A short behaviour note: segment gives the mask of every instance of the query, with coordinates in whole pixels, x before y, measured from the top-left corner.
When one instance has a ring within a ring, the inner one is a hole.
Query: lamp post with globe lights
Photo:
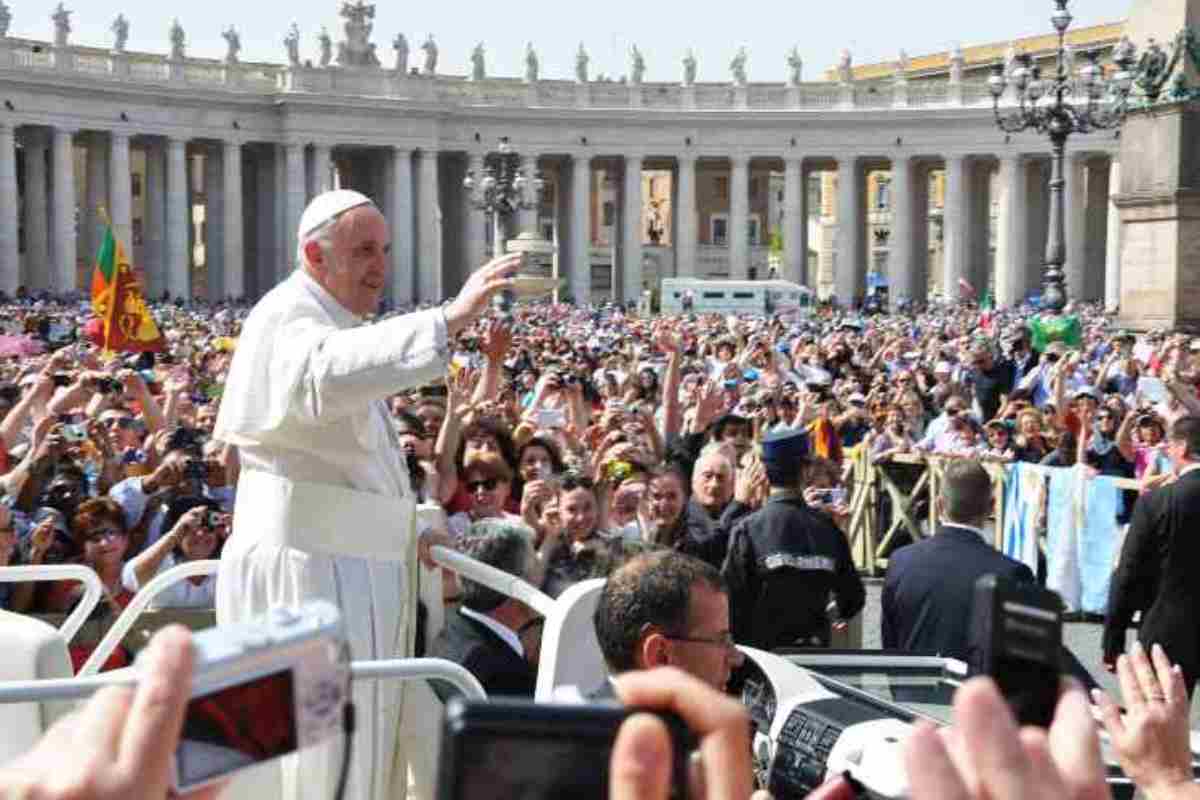
[[[1130,95],[1135,79],[1135,63],[1132,47],[1118,47],[1112,55],[1117,70],[1107,78],[1095,51],[1085,53],[1085,64],[1073,75],[1068,71],[1066,32],[1073,19],[1067,8],[1068,0],[1054,0],[1056,8],[1050,19],[1059,36],[1054,73],[1045,78],[1028,53],[1018,57],[1017,65],[1007,76],[1003,65],[996,65],[987,82],[994,99],[995,120],[1002,131],[1010,134],[1032,129],[1049,137],[1052,151],[1052,174],[1049,184],[1049,229],[1043,277],[1042,309],[1059,313],[1067,305],[1064,266],[1066,260],[1064,186],[1065,143],[1072,134],[1119,128],[1128,112]],[[1000,102],[1011,82],[1015,94],[1017,107],[1002,109]]]
[[[519,210],[532,210],[540,208],[545,187],[545,182],[540,171],[528,176],[520,169],[521,157],[513,148],[508,137],[501,137],[497,150],[484,155],[482,176],[477,176],[470,170],[462,183],[473,207],[486,213],[492,233],[492,256],[500,255],[507,237],[507,220]]]

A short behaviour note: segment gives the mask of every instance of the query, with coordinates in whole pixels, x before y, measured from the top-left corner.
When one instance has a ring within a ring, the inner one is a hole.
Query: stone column
[[[110,171],[108,150],[103,134],[96,132],[86,135],[86,182],[84,195],[86,207],[82,209],[80,239],[85,253],[94,258],[101,242],[102,210],[112,216],[109,198]]]
[[[0,289],[11,297],[21,282],[18,239],[18,207],[19,203],[17,181],[16,146],[14,126],[6,122],[0,124]]]
[[[970,177],[969,201],[970,213],[968,227],[968,238],[970,250],[968,278],[977,291],[977,297],[982,297],[989,289],[992,276],[991,263],[991,188],[993,168],[991,160],[975,160],[968,173]]]
[[[591,227],[590,223],[591,187],[591,158],[589,153],[575,153],[572,158],[570,221],[569,229],[570,235],[568,293],[579,307],[591,304]]]
[[[540,239],[540,208],[520,208],[516,215],[516,229],[508,232],[509,238],[514,238],[525,232],[538,233]],[[533,188],[531,184],[538,172],[538,154],[522,154],[520,165],[521,172],[527,180],[522,200],[530,203],[535,199]]]
[[[969,161],[967,156],[947,156],[945,164],[944,231],[944,256],[942,290],[943,298],[951,302],[956,302],[963,298],[963,290],[959,280],[969,280],[971,251],[970,228],[970,199],[968,191]]]
[[[242,144],[236,141],[224,141],[223,146],[223,201],[224,283],[223,287],[225,296],[240,298],[245,295],[245,282],[243,214]]]
[[[256,270],[255,291],[257,296],[263,295],[273,287],[284,259],[278,248],[277,235],[278,230],[275,195],[275,147],[271,145],[264,146],[260,145],[256,154],[254,178],[255,182]]]
[[[1049,201],[1047,189],[1050,176],[1050,168],[1048,158],[1029,158],[1026,168],[1027,187],[1034,187],[1026,195],[1026,217],[1029,234],[1029,249],[1026,256],[1024,271],[1027,286],[1040,294],[1042,290],[1046,248],[1049,232]]]
[[[297,142],[285,143],[286,177],[284,228],[286,235],[286,254],[289,265],[298,266],[297,255],[298,242],[297,237],[299,222],[304,210],[306,198],[305,193],[305,146]]]
[[[864,178],[859,160],[856,156],[843,156],[838,158],[837,260],[834,281],[837,301],[845,307],[851,305],[865,293],[865,267]]]
[[[113,131],[110,135],[109,164],[110,212],[116,238],[124,244],[127,253],[132,259],[132,172],[130,162],[130,141],[129,134],[123,131]]]
[[[1120,211],[1114,199],[1120,193],[1120,182],[1121,165],[1119,159],[1113,158],[1110,163],[1109,192],[1106,219],[1107,224],[1105,284],[1105,307],[1108,312],[1116,312],[1120,304],[1121,280],[1120,260],[1121,246],[1121,228]]]
[[[316,143],[313,147],[313,196],[332,190],[334,185],[333,178],[332,149],[330,145],[322,143]]]
[[[392,166],[390,172],[389,200],[390,224],[392,239],[392,258],[391,299],[393,307],[413,305],[415,295],[414,244],[414,217],[411,150],[397,147],[391,150]]]
[[[473,192],[463,191],[466,249],[466,258],[468,269],[474,271],[486,262],[489,250],[489,246],[492,242],[487,213],[475,206],[474,199],[482,194],[479,185],[482,181],[484,173],[484,152],[475,150],[468,155],[468,170],[476,182],[477,189]]]
[[[191,298],[190,255],[188,251],[191,222],[191,214],[188,202],[188,167],[186,150],[187,140],[171,137],[167,140],[166,253],[166,268],[167,288],[173,298]]]
[[[731,279],[747,279],[749,272],[750,257],[749,224],[749,157],[741,154],[731,156],[731,171],[729,185],[729,225],[728,238],[730,251],[729,256],[729,274]]]
[[[288,229],[298,224],[298,218],[290,225],[287,217],[289,206],[287,196],[288,180],[286,147],[281,144],[272,144],[273,171],[273,226],[276,257],[270,275],[273,283],[280,282],[286,278],[294,266],[294,248],[289,249],[290,234]]]
[[[783,279],[810,286],[807,271],[808,239],[808,210],[802,156],[791,156],[785,159],[785,176],[783,238],[784,250]]]
[[[207,298],[213,302],[218,302],[226,296],[225,287],[225,192],[222,150],[214,146],[207,149],[204,155],[204,191],[206,200],[205,215],[206,226],[204,243],[207,284]]]
[[[31,290],[42,290],[49,287],[51,268],[49,257],[48,206],[47,136],[44,130],[38,129],[27,132],[24,138],[26,195],[24,204],[26,239],[25,268],[25,281]]]
[[[642,267],[643,253],[641,224],[643,203],[642,198],[642,177],[643,157],[639,154],[625,156],[625,167],[622,197],[623,207],[621,219],[622,243],[621,278],[621,302],[639,301],[642,290]]]
[[[1087,181],[1084,277],[1084,297],[1089,301],[1103,301],[1106,296],[1106,269],[1100,266],[1106,265],[1107,249],[1110,165],[1106,159],[1098,157],[1087,160]]]
[[[1027,258],[1029,247],[1028,216],[1026,210],[1028,182],[1028,170],[1024,160],[1018,153],[1002,156],[1000,163],[999,190],[999,210],[995,284],[997,305],[1001,307],[1013,307],[1020,303],[1029,289]]]
[[[921,239],[917,227],[927,223],[927,212],[917,204],[917,185],[920,181],[916,159],[908,155],[896,155],[892,161],[891,179],[892,215],[892,234],[889,240],[890,250],[887,271],[890,299],[894,305],[903,300],[913,300],[924,293],[918,293],[918,265],[921,254],[916,249]]]
[[[419,182],[417,187],[416,202],[418,224],[417,297],[420,302],[439,303],[444,299],[442,261],[442,213],[439,194],[438,162],[439,154],[436,149],[421,149],[418,153]]]
[[[696,197],[696,158],[689,153],[678,156],[678,166],[675,209],[676,215],[676,226],[673,232],[674,238],[673,242],[676,255],[676,274],[681,277],[692,277],[697,275],[698,219]]]
[[[53,134],[53,208],[51,248],[53,265],[51,288],[57,292],[71,292],[78,289],[76,218],[76,191],[74,171],[75,166],[73,140],[75,131],[67,128],[55,128]]]
[[[1064,266],[1068,302],[1077,302],[1088,299],[1085,273],[1087,266],[1086,214],[1087,210],[1086,197],[1086,161],[1081,154],[1067,153],[1064,168],[1066,182],[1064,197],[1066,247],[1066,262]]]
[[[165,268],[164,232],[166,195],[165,154],[160,144],[155,141],[145,145],[145,200],[143,224],[143,272],[147,297],[157,299],[167,287],[167,278]]]

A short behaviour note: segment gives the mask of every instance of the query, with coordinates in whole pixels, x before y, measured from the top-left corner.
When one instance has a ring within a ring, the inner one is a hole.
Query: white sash
[[[243,469],[239,477],[235,515],[255,520],[254,539],[262,543],[281,545],[308,552],[399,562],[409,562],[415,546],[412,536],[416,512],[415,498],[382,495],[329,484],[297,481],[259,470]]]

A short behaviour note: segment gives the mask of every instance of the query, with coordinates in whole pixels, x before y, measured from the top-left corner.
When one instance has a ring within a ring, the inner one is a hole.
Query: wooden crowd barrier
[[[856,566],[860,572],[870,575],[880,575],[887,567],[887,559],[884,554],[903,530],[915,541],[933,535],[939,524],[936,499],[939,494],[947,465],[960,457],[910,453],[894,455],[885,461],[874,462],[865,448],[859,448],[854,453],[850,471],[851,492],[850,515],[846,531]],[[991,477],[994,499],[993,524],[993,546],[999,550],[1003,547],[1006,492],[1005,479],[1011,462],[980,460],[981,464]],[[884,467],[888,464],[906,464],[922,467],[923,471],[912,489],[906,493]],[[928,491],[927,527],[921,527],[912,508],[924,489]],[[880,499],[886,495],[891,499],[892,520],[886,531],[880,531]],[[1119,489],[1140,490],[1139,481],[1119,478],[1113,481]]]

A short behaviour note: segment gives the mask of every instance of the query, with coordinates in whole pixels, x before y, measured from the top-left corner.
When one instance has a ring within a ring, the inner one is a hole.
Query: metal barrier
[[[555,606],[555,601],[550,597],[522,579],[445,547],[437,546],[431,548],[432,558],[438,565],[512,598],[519,600],[544,617],[550,614]]]
[[[351,662],[351,680],[379,680],[394,679],[407,680],[436,679],[452,684],[470,699],[486,700],[487,696],[478,680],[464,668],[452,662],[440,659],[423,658]],[[0,682],[0,704],[31,702],[75,700],[82,699],[107,686],[134,686],[137,682],[136,671],[129,669],[78,678]]]
[[[182,563],[157,575],[138,592],[104,635],[78,673],[79,677],[96,674],[112,653],[120,644],[134,624],[156,596],[169,586],[177,582],[188,578],[215,574],[219,565],[218,560],[201,560]]]
[[[84,584],[84,594],[72,612],[58,628],[65,641],[69,645],[101,600],[104,590],[103,583],[93,569],[83,565],[65,565],[39,565],[0,567],[0,583],[17,583],[51,581],[78,581]]]
[[[847,535],[856,566],[862,572],[873,575],[888,567],[885,554],[901,531],[906,531],[914,541],[933,535],[939,524],[936,499],[940,493],[947,464],[963,458],[928,454],[897,454],[882,462],[874,462],[865,448],[859,448],[853,455],[851,478],[853,486]],[[1011,463],[994,460],[979,460],[991,477],[994,499],[994,525],[993,546],[999,550],[1003,549],[1005,510],[1005,484]],[[886,469],[887,464],[904,464],[924,467],[923,471],[912,490],[904,491]],[[930,499],[928,511],[927,526],[923,528],[914,513],[915,499],[926,489]],[[880,529],[880,500],[885,496],[891,499],[892,520],[886,531]],[[1132,479],[1113,479],[1120,489],[1139,490],[1141,485]]]

